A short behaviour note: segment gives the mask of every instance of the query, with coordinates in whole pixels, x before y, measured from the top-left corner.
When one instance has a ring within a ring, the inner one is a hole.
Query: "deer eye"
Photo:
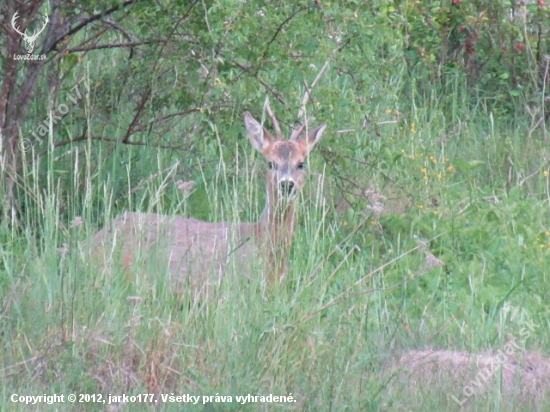
[[[273,162],[268,162],[268,167],[270,170],[274,170],[276,167],[275,163]]]
[[[304,162],[300,162],[299,164],[298,162],[297,168],[301,170],[304,169],[305,165]]]

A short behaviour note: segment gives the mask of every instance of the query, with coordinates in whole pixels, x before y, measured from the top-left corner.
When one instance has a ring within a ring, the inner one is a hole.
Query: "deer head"
[[[279,126],[269,107],[268,112],[272,120],[276,135],[275,137],[259,123],[250,113],[246,112],[244,118],[249,140],[255,149],[263,154],[268,166],[268,196],[278,200],[282,199],[293,200],[304,185],[306,176],[305,163],[306,157],[320,139],[326,127],[325,123],[302,135],[303,127],[295,131],[288,140],[283,140]]]
[[[28,35],[26,29],[25,32],[21,32],[16,25],[16,21],[18,17],[18,12],[16,12],[12,19],[12,26],[15,31],[22,36],[24,42],[24,46],[28,54],[33,52],[35,46],[35,42],[37,38],[44,29],[49,21],[47,15],[44,16],[44,23],[42,28],[35,30],[32,35]]]

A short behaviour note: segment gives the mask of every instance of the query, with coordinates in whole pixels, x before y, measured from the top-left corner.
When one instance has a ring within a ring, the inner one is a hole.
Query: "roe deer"
[[[266,205],[258,223],[214,223],[202,221],[193,218],[173,217],[149,213],[127,212],[114,219],[109,227],[104,228],[94,236],[94,245],[102,247],[103,259],[109,259],[116,243],[121,244],[122,261],[128,271],[139,256],[139,250],[146,257],[156,250],[164,255],[156,262],[165,263],[169,267],[171,285],[178,291],[190,286],[194,291],[207,288],[209,284],[217,282],[227,269],[228,262],[233,259],[239,274],[249,273],[254,264],[261,263],[258,267],[267,277],[270,282],[285,275],[288,255],[294,230],[295,210],[295,201],[299,191],[305,184],[305,163],[306,157],[321,137],[326,127],[325,123],[307,133],[303,133],[304,126],[294,132],[289,140],[283,140],[279,124],[268,105],[267,111],[272,121],[275,132],[275,137],[247,112],[243,115],[248,137],[253,147],[263,155],[268,165],[266,180],[267,191]]]

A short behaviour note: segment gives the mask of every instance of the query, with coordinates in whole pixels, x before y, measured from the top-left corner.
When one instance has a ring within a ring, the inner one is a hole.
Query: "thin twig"
[[[175,150],[179,149],[176,146],[160,145],[151,144],[150,142],[142,142],[126,141],[122,142],[119,138],[111,138],[103,136],[97,135],[89,137],[88,135],[82,135],[69,140],[66,140],[57,142],[53,142],[52,147],[58,147],[65,146],[71,144],[88,140],[88,139],[93,140],[103,141],[115,143],[120,143],[128,145],[141,146],[146,146],[164,149]],[[46,149],[36,155],[40,157],[48,153],[51,149]]]
[[[134,116],[130,124],[127,129],[126,133],[122,140],[123,143],[126,143],[130,137],[134,134],[134,128],[143,115],[144,110],[145,106],[148,101],[151,94],[151,88],[147,87],[140,101]]]
[[[301,12],[308,9],[308,7],[307,6],[303,6],[298,8],[295,12],[283,21],[277,28],[274,34],[270,40],[267,44],[265,49],[262,55],[262,60],[265,60],[267,58],[269,50],[272,44],[277,38],[277,37],[282,30],[285,25]]]
[[[161,40],[151,40],[136,42],[119,43],[98,45],[91,46],[85,47],[79,47],[71,48],[66,50],[67,53],[82,52],[90,51],[95,50],[117,48],[124,48],[133,47],[150,44],[163,43],[167,42],[166,38]]]
[[[315,87],[325,72],[329,65],[330,61],[330,59],[328,59],[323,66],[312,83],[308,88],[306,84],[306,91],[302,100],[300,110],[297,117],[300,118],[304,116],[306,110],[305,109],[310,97],[312,91]]]
[[[266,82],[258,75],[257,78],[260,83],[273,94],[276,99],[280,101],[283,105],[288,106],[288,102],[284,99],[283,95],[277,90]]]
[[[56,38],[49,44],[44,46],[42,52],[43,54],[47,54],[51,51],[60,43],[66,38],[71,36],[76,33],[89,24],[95,21],[107,16],[136,2],[142,0],[126,0],[121,3],[99,13],[88,17],[79,19],[76,26],[72,27],[70,26],[74,23],[70,22],[66,23],[64,27],[60,36]]]
[[[269,100],[266,96],[266,100],[264,106],[272,122],[276,135],[277,139],[283,139],[281,129],[279,124],[271,108],[269,102]]]
[[[545,119],[546,117],[545,111],[546,103],[546,95],[545,97],[546,89],[546,81],[548,77],[549,73],[550,59],[550,55],[545,55],[546,64],[545,71],[543,77],[543,84],[541,98],[542,99],[541,104],[541,111],[542,111],[541,115],[542,123],[543,137],[544,141],[547,141],[547,132]]]
[[[325,72],[329,65],[331,59],[329,58],[325,63],[315,78],[310,87],[306,85],[306,90],[302,99],[301,105],[297,117],[299,119],[304,117],[304,120],[299,128],[293,130],[290,139],[294,139],[301,134],[303,130],[308,128],[308,120],[306,114],[306,106],[310,98],[312,91],[319,81]]]

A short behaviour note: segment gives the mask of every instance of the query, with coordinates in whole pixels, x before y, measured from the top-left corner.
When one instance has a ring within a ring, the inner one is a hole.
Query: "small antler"
[[[305,121],[305,122],[301,124],[301,126],[296,129],[293,129],[290,139],[291,140],[293,140],[303,132],[306,127],[307,122],[308,124],[307,117]]]
[[[330,62],[329,58],[325,63],[310,86],[305,83],[306,90],[299,110],[297,118],[303,117],[304,119],[303,123],[297,128],[293,129],[290,138],[291,141],[301,134],[308,126],[309,121],[306,112],[306,107],[312,91],[328,68]],[[270,106],[268,97],[266,97],[264,108],[271,120],[274,128],[277,139],[283,139],[280,126]]]
[[[276,138],[282,140],[283,138],[280,126],[270,106],[268,98],[267,100],[266,98],[265,109],[272,122],[274,130],[275,130]]]

